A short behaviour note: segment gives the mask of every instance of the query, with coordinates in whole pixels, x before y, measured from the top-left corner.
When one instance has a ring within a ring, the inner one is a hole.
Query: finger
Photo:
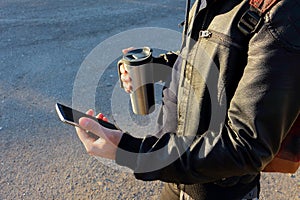
[[[132,89],[130,87],[129,89],[125,89],[125,92],[130,93],[132,93]]]
[[[95,141],[95,139],[90,137],[85,130],[78,127],[76,127],[76,131],[79,138],[82,142],[84,145],[84,146],[88,146],[89,145],[93,142]]]
[[[101,113],[100,113],[95,117],[102,120],[103,120],[104,115]]]
[[[94,116],[94,111],[91,109],[89,109],[86,113],[87,115]]]
[[[122,82],[131,82],[131,79],[129,75],[127,74],[122,74],[121,77]]]
[[[126,74],[127,72],[123,63],[122,65],[121,63],[120,68],[120,73],[122,74]]]
[[[108,118],[104,117],[101,119],[106,122],[108,122]]]
[[[94,155],[95,148],[94,147],[94,143],[101,138],[93,138],[90,136],[89,135],[86,131],[77,127],[76,130],[79,138],[83,144],[86,150],[90,155]]]
[[[123,83],[123,87],[126,92],[128,91],[132,91],[132,85],[130,83],[124,82]]]
[[[124,87],[124,90],[128,93],[132,93],[133,89],[132,91],[132,86],[130,85],[126,85],[128,86]]]
[[[88,135],[86,131],[86,130],[83,129],[78,127],[74,127],[76,128],[76,131],[81,141],[85,143],[88,141],[94,141],[94,138],[90,137],[89,133]],[[86,113],[87,115],[94,116],[94,111],[91,109],[89,109]]]
[[[95,120],[84,117],[82,117],[81,119],[80,117],[79,124],[80,126],[87,131],[88,131],[94,134],[107,140],[107,138],[105,134],[104,133],[104,128],[97,122]]]
[[[136,49],[134,47],[130,47],[122,50],[123,54],[125,54],[129,52],[130,51]]]
[[[104,139],[100,138],[93,143],[93,144],[86,146],[85,147],[88,154],[92,156],[98,156],[102,157],[105,156],[105,150],[103,148],[104,144],[105,146],[106,141]]]

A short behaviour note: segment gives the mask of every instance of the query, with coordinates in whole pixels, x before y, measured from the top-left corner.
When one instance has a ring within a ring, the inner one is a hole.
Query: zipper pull
[[[207,38],[211,37],[212,33],[211,32],[207,30],[204,30],[199,32],[199,37],[202,38]]]

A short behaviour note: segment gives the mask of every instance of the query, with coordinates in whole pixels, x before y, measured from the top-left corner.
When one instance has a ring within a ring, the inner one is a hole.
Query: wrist
[[[122,133],[122,138],[121,136],[120,141],[116,152],[116,156],[115,159],[117,164],[128,167],[133,170],[135,169],[137,162],[138,152],[139,154],[141,144],[142,144],[143,139],[139,138],[136,138],[132,136],[127,133]]]
[[[123,133],[119,130],[112,130],[112,134],[110,134],[110,138],[109,139],[114,145],[118,147],[120,142],[123,135]]]

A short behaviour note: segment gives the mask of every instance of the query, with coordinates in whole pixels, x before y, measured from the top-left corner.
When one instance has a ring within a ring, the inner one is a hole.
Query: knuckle
[[[126,69],[124,64],[121,64],[120,67],[120,73],[123,74],[127,74],[128,73]]]
[[[99,130],[99,124],[97,122],[93,121],[90,123],[89,123],[87,128],[91,133],[96,134]]]
[[[120,70],[121,74],[124,74],[125,73],[125,69],[123,64],[120,65]]]
[[[94,147],[95,146],[91,145],[87,147],[86,146],[86,150],[89,155],[93,156],[95,151],[94,152]]]
[[[121,76],[121,80],[124,81],[125,81],[125,75],[123,73]]]
[[[124,82],[130,83],[131,81],[131,80],[130,76],[126,74],[127,75],[123,74],[121,76],[121,80]]]
[[[123,85],[123,87],[126,91],[127,86],[124,82]]]

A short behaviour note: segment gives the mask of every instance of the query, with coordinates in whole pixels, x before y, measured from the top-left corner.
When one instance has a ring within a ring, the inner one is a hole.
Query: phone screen
[[[79,119],[83,117],[91,118],[99,123],[103,126],[110,129],[118,129],[115,125],[96,118],[88,115],[79,111],[75,110],[71,108],[58,103],[56,105],[56,109],[59,116],[61,120],[67,123],[77,126],[79,126]]]
[[[82,117],[87,117],[91,118],[91,117],[85,114],[78,111],[65,106],[60,105],[59,107],[62,115],[63,115],[63,117],[66,121],[73,122],[77,124],[79,124],[79,119]]]

